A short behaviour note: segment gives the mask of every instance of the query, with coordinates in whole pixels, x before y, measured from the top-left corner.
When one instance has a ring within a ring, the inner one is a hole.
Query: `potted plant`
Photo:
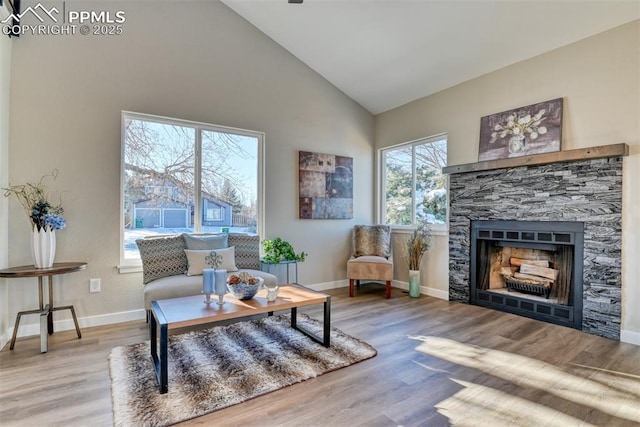
[[[418,297],[420,294],[420,265],[424,254],[430,245],[431,241],[430,228],[425,224],[421,224],[415,229],[407,240],[405,248],[406,250],[405,256],[409,269],[409,293],[411,297]]]
[[[278,237],[272,240],[263,240],[262,244],[265,254],[262,261],[272,264],[277,264],[282,261],[296,261],[303,262],[307,254],[304,252],[296,253],[292,245],[288,242]]]

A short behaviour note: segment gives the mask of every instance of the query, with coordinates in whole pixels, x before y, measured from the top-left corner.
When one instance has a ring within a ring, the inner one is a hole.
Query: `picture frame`
[[[299,151],[299,219],[353,219],[353,158],[329,154]]]
[[[478,161],[487,161],[560,151],[562,135],[563,98],[557,98],[552,100],[542,102],[486,116],[481,117]]]

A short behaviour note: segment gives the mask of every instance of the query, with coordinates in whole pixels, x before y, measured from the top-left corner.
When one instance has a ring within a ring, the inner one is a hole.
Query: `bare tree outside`
[[[257,164],[257,146],[253,138],[235,134],[207,131],[202,131],[202,190],[211,194],[222,195],[225,185],[237,193],[243,203],[250,203],[250,198],[255,195],[247,184],[248,180],[255,180],[257,176],[257,168],[246,169],[239,167],[244,163],[252,163]]]
[[[123,218],[125,257],[138,258],[135,239],[145,235],[188,231],[217,232],[226,230],[256,232],[257,223],[258,153],[258,139],[254,136],[225,132],[171,120],[157,120],[125,115],[123,121],[123,193],[124,207]],[[200,187],[196,188],[199,177]],[[200,217],[195,214],[199,209]]]
[[[194,200],[195,146],[195,129],[179,126],[132,119],[126,119],[124,125],[125,129],[124,160],[124,200],[125,218],[124,225],[125,229],[135,227],[133,210],[135,204],[142,200],[160,201],[165,196],[176,199],[184,204]]]

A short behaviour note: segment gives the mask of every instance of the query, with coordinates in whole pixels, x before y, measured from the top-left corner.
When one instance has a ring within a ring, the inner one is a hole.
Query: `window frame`
[[[390,224],[393,232],[408,233],[417,228],[416,217],[416,209],[415,188],[416,180],[415,167],[416,163],[415,152],[415,147],[426,144],[445,140],[447,147],[447,158],[448,156],[449,140],[448,133],[444,132],[433,136],[419,138],[414,140],[381,148],[378,149],[377,162],[377,175],[378,173],[377,188],[378,205],[376,222],[380,224],[386,224],[386,153],[391,151],[408,147],[412,147],[412,224],[408,225],[404,225]],[[448,234],[449,215],[449,178],[447,175],[446,180],[446,218],[443,224],[430,223],[428,224],[432,234],[437,235],[444,235]]]
[[[125,152],[125,120],[129,119],[156,122],[162,124],[189,127],[194,128],[195,135],[194,160],[194,233],[202,232],[202,193],[200,176],[202,153],[202,133],[206,131],[233,134],[256,138],[257,142],[257,204],[256,233],[262,238],[264,234],[265,216],[265,178],[264,174],[265,168],[265,133],[257,131],[199,122],[148,114],[122,110],[121,115],[121,142],[119,224],[119,263],[118,268],[120,273],[126,273],[142,271],[141,258],[125,258],[124,243],[124,196],[125,182],[124,178]]]

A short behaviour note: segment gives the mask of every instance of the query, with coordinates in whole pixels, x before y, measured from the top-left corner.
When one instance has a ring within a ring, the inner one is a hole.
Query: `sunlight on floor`
[[[500,426],[538,426],[551,425],[567,427],[574,426],[581,426],[588,427],[592,425],[555,410],[519,397],[510,395],[501,391],[468,382],[449,378],[464,387],[459,392],[436,405],[439,413],[448,418],[453,425],[460,426],[472,426],[476,427],[489,426],[493,427]]]
[[[411,336],[409,338],[422,342],[415,350],[450,362],[475,369],[510,382],[518,387],[537,389],[579,405],[584,405],[615,417],[640,423],[640,377],[592,368],[582,365],[572,365],[567,368],[571,373],[549,363],[524,356],[463,343],[444,338],[429,336]],[[537,424],[534,419],[539,418],[541,424],[549,424],[552,419],[554,425],[585,424],[581,421],[570,417],[567,424],[559,417],[568,417],[552,409],[518,397],[505,395],[503,392],[479,385],[452,379],[466,388],[437,405],[441,413],[449,417],[455,425],[454,416],[471,417],[472,408],[481,406],[497,419],[517,425],[519,417],[526,413],[527,425]],[[475,417],[467,421],[474,421],[473,425],[484,425]],[[454,411],[450,408],[463,404],[467,406]],[[496,423],[486,419],[487,425]]]
[[[575,366],[577,371],[582,373],[583,376],[588,376],[593,380],[605,384],[609,387],[616,388],[623,392],[638,395],[640,391],[640,376],[598,368],[577,364],[571,364]],[[640,407],[640,402],[637,403]]]

